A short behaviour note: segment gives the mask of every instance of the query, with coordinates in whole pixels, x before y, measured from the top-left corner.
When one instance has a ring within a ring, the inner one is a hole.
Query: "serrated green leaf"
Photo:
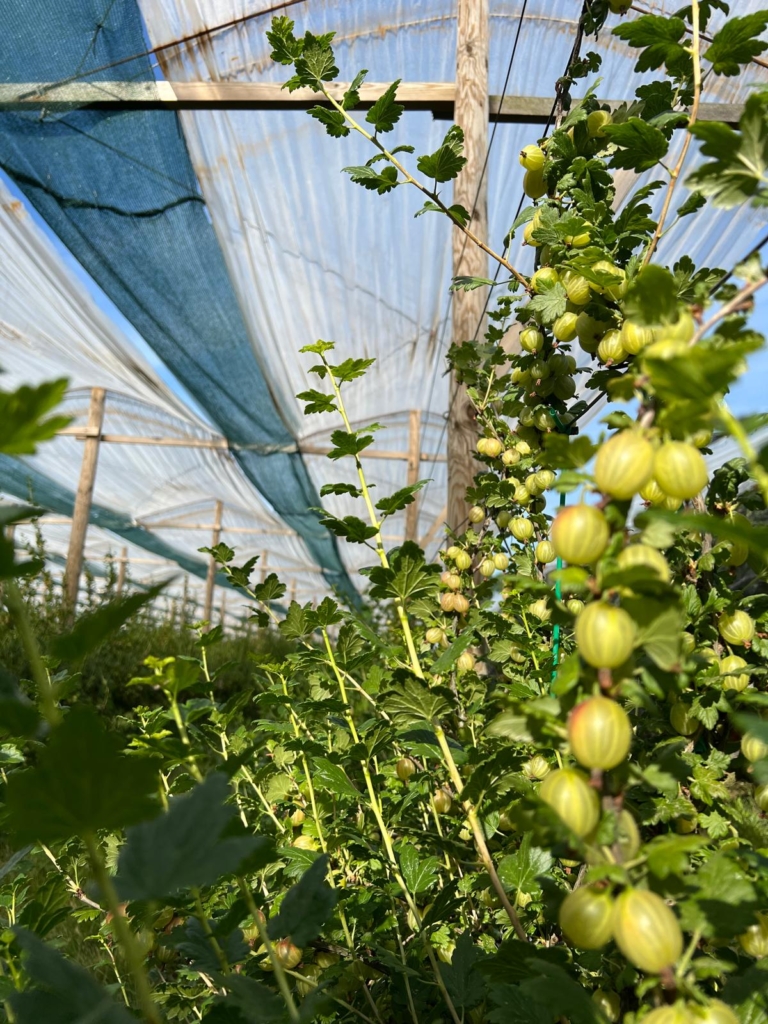
[[[441,146],[432,154],[420,156],[417,161],[417,166],[420,172],[439,183],[446,182],[456,177],[466,163],[466,157],[462,156],[464,145],[464,132],[459,126],[454,125],[448,131]]]
[[[741,65],[748,64],[755,57],[764,52],[768,46],[767,42],[759,38],[768,24],[768,12],[756,11],[742,17],[730,16],[714,36],[709,46],[703,53],[703,57],[712,64],[712,69],[717,75],[734,76],[741,72]]]
[[[450,705],[443,692],[428,688],[416,679],[408,678],[402,687],[397,690],[390,690],[384,695],[383,705],[388,714],[398,720],[398,724],[408,725],[425,722],[432,723],[450,711]]]
[[[313,782],[320,786],[341,797],[348,797],[359,801],[361,795],[349,779],[343,767],[324,758],[314,758],[313,763]]]
[[[365,120],[374,127],[376,133],[386,133],[392,130],[400,118],[405,108],[395,101],[396,92],[401,80],[399,79],[392,83],[373,105],[367,113]]]
[[[661,160],[668,151],[669,145],[667,138],[660,129],[636,117],[631,117],[626,122],[606,125],[604,131],[614,145],[618,147],[611,157],[611,167],[634,170],[638,173],[651,169]]]
[[[300,879],[285,895],[277,917],[271,919],[268,924],[269,937],[274,939],[289,936],[295,945],[303,947],[318,936],[337,903],[337,891],[326,882],[329,860],[328,855],[322,855],[309,866]]]

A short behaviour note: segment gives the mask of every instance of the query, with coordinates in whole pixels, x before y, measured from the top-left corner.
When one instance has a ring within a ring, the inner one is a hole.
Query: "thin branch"
[[[729,302],[725,304],[705,323],[697,330],[690,342],[690,346],[695,345],[711,328],[715,324],[740,308],[748,298],[753,295],[768,282],[768,277],[764,277],[756,281],[745,285]]]
[[[680,156],[671,174],[659,220],[643,260],[643,266],[648,264],[659,242],[670,207],[673,194],[683,168],[693,136],[690,131],[691,126],[697,122],[701,93],[700,35],[699,26],[699,5],[698,0],[692,0],[692,45],[691,49],[693,68],[694,97],[686,135]]]

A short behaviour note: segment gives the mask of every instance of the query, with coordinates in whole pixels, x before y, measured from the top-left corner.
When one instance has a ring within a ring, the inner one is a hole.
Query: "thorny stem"
[[[159,1009],[152,999],[152,994],[141,951],[125,917],[116,891],[106,868],[97,842],[93,834],[89,833],[83,836],[94,876],[111,915],[112,926],[125,954],[129,969],[133,978],[139,1002],[144,1016],[150,1024],[163,1024]]]
[[[721,401],[716,408],[716,412],[728,433],[736,440],[749,466],[750,472],[758,485],[765,501],[768,503],[768,474],[759,461],[759,456],[743,426],[730,410],[725,402]]]
[[[318,85],[328,101],[341,113],[352,128],[373,144],[396,169],[402,173],[407,183],[414,186],[436,204],[443,213],[447,215],[454,225],[465,234],[468,239],[478,246],[488,255],[502,266],[506,268],[526,290],[530,291],[529,281],[503,256],[498,254],[462,223],[455,216],[440,198],[438,193],[429,189],[410,174],[400,161],[387,150],[375,135],[372,135],[363,128],[340,103],[331,96],[322,81],[318,81]]]
[[[251,891],[244,878],[238,876],[237,881],[250,914],[258,930],[261,940],[267,951],[275,976],[277,983],[286,1005],[290,1019],[294,1024],[298,1024],[300,1016],[291,993],[284,969],[275,952],[274,947],[268,935],[266,926],[263,916],[256,905]]]
[[[374,1024],[371,1018],[366,1015],[349,1003],[344,1000],[330,994],[326,993],[333,1001],[344,1007],[364,1021],[368,1022],[368,1024]],[[286,974],[299,980],[304,984],[309,985],[313,990],[319,987],[319,983],[312,978],[290,969],[285,969]]]
[[[203,776],[198,766],[194,755],[191,751],[191,746],[186,727],[183,721],[178,703],[175,696],[170,696],[170,703],[172,714],[183,745],[189,752],[186,759],[192,776],[199,782],[203,782]]]
[[[37,688],[41,713],[52,728],[60,723],[62,714],[55,700],[54,689],[42,659],[41,652],[30,621],[27,607],[15,581],[11,579],[6,579],[3,586],[3,594],[7,608],[15,623],[24,651],[29,663],[32,676]]]
[[[692,19],[692,39],[691,52],[693,67],[693,75],[694,95],[690,118],[688,124],[688,129],[679,158],[671,173],[660,217],[643,259],[643,266],[648,264],[659,242],[670,207],[673,193],[682,171],[693,136],[690,131],[690,127],[697,121],[701,92],[700,34],[699,7],[699,0],[692,0],[691,7]]]
[[[113,970],[121,992],[126,1007],[130,1008],[130,1003],[123,979],[117,965],[117,962],[109,942],[101,938],[100,943],[107,954],[112,964]]]
[[[500,880],[487,845],[484,832],[476,811],[471,801],[465,800],[462,804],[467,815],[479,855],[500,900],[518,937],[523,941],[529,941],[528,936],[514,908],[510,902]],[[434,724],[435,733],[457,793],[461,796],[463,789],[463,783],[442,727]]]
[[[196,915],[201,925],[204,934],[212,949],[222,971],[226,975],[231,973],[231,969],[229,963],[223,950],[211,928],[203,906],[199,888],[193,887],[191,891],[195,902]]]

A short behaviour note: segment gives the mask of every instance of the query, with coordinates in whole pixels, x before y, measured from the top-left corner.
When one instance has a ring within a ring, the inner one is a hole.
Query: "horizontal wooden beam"
[[[300,89],[290,93],[279,83],[230,81],[224,82],[113,81],[105,82],[71,81],[63,84],[39,82],[0,84],[0,110],[67,109],[84,106],[97,108],[194,110],[201,109],[235,109],[268,110],[306,109],[319,103],[327,103],[322,94],[309,89]],[[453,118],[455,87],[453,82],[412,82],[399,84],[396,99],[409,110],[430,110],[436,117]],[[551,117],[553,97],[505,96],[490,95],[489,100],[490,121],[544,123]],[[703,103],[699,110],[699,120],[720,120],[732,123],[737,122],[744,107],[740,104]],[[359,90],[362,108],[369,108],[388,87],[390,83],[364,83]],[[341,99],[349,83],[329,83],[328,91],[336,99]],[[621,100],[606,101],[612,106],[618,106]]]
[[[253,450],[247,445],[230,444],[225,438],[187,438],[109,434],[102,434],[98,437],[101,443],[219,450]],[[360,458],[408,461],[410,454],[406,451],[390,451],[374,449],[367,449],[360,453]],[[333,449],[327,446],[299,445],[295,448],[276,448],[274,452],[298,452],[309,455],[328,455]],[[71,437],[79,441],[84,441],[93,436],[84,427],[70,426],[59,431],[57,435]],[[446,454],[439,453],[420,452],[420,460],[426,462],[446,462]],[[265,448],[265,454],[270,454],[269,450]]]

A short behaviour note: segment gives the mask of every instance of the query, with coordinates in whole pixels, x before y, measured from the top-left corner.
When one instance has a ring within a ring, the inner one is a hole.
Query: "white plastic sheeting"
[[[335,141],[303,111],[186,111],[180,116],[190,152],[264,374],[281,401],[283,419],[298,439],[315,443],[330,427],[328,417],[303,418],[295,394],[309,386],[306,371],[313,359],[295,353],[318,337],[337,341],[339,356],[376,357],[369,375],[345,388],[352,421],[383,423],[376,442],[384,449],[403,450],[407,445],[406,411],[420,408],[425,422],[422,451],[446,445],[440,418],[448,405],[444,358],[450,339],[450,306],[447,289],[451,271],[450,227],[434,213],[414,220],[421,196],[405,186],[382,199],[351,183],[341,168],[366,161],[373,151],[359,135]],[[318,0],[289,9],[299,31],[334,31],[340,81],[347,81],[363,66],[370,81],[452,81],[455,76],[455,0],[357,0]],[[172,81],[284,81],[290,72],[270,60],[266,15],[160,52],[163,74]],[[531,0],[527,6],[506,95],[552,95],[553,83],[565,68],[581,6],[571,0]],[[665,238],[660,253],[670,264],[685,254],[706,265],[730,266],[765,232],[766,212],[746,208],[680,221]],[[274,6],[270,0],[140,0],[152,45],[158,46]],[[516,156],[524,144],[538,137],[540,126],[498,124],[488,166],[491,245],[499,249],[521,198],[522,172]],[[635,85],[656,76],[634,73],[636,55],[608,31],[617,20],[612,18],[598,41],[586,40],[582,49],[597,49],[603,56],[601,95],[615,99],[632,98]],[[491,0],[490,92],[501,93],[523,7],[522,0]],[[415,144],[417,153],[436,149],[448,125],[426,113],[406,112],[387,142]],[[421,475],[434,478],[422,505],[418,531],[423,535],[445,501],[445,464],[422,464]],[[746,97],[744,81],[709,77],[704,101],[736,102]],[[370,475],[381,491],[404,485],[404,463],[371,462]],[[330,472],[326,460],[307,460],[317,486],[344,474],[343,462]],[[532,258],[517,238],[510,254],[515,265],[529,272]],[[350,498],[329,496],[325,503],[341,515],[354,511]],[[673,12],[677,2],[648,3],[649,10]],[[768,81],[764,69],[751,67],[748,82]],[[342,548],[350,568],[359,562],[356,551]],[[738,13],[761,7],[757,0],[744,0]],[[674,207],[688,196],[679,186]]]
[[[0,362],[3,388],[32,384],[64,376],[71,382],[64,410],[78,427],[86,424],[91,386],[107,388],[104,434],[221,441],[157,376],[93,299],[19,201],[0,182]],[[317,594],[316,573],[302,541],[271,514],[228,452],[214,449],[102,443],[93,502],[128,515],[184,554],[205,561],[196,549],[210,543],[215,500],[224,503],[222,539],[237,549],[239,559],[269,551],[268,563],[281,567],[289,587],[296,583],[296,593],[307,599]],[[68,491],[76,490],[83,443],[63,435],[41,446],[37,455],[25,461]],[[133,579],[144,581],[168,574],[176,567],[129,544],[128,555]],[[90,526],[85,557],[98,566],[110,552],[117,555],[125,542],[101,529]],[[66,554],[70,526],[41,521],[47,550],[60,558]],[[21,545],[34,541],[31,527],[18,527],[16,536]],[[200,591],[201,580],[191,584]]]

